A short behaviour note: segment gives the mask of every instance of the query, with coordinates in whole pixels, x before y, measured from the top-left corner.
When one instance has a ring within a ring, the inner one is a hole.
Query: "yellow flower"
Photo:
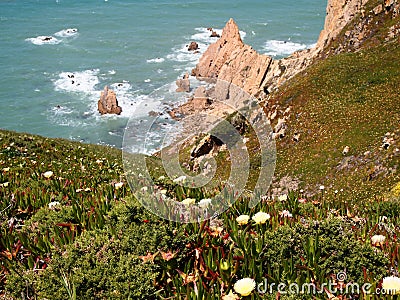
[[[285,194],[278,197],[279,202],[280,201],[283,202],[287,200],[287,195]]]
[[[125,184],[123,182],[119,182],[115,184],[115,189],[119,189]]]
[[[52,177],[54,173],[52,171],[48,171],[44,173],[43,176],[48,179],[49,178],[51,178]]]
[[[206,208],[210,205],[212,200],[210,199],[202,199],[201,201],[200,199],[199,206],[202,208]]]
[[[234,289],[236,293],[240,294],[242,296],[246,296],[250,295],[255,288],[256,284],[254,280],[255,279],[248,278],[244,278],[239,280],[234,284]]]
[[[190,198],[186,198],[188,199],[184,199],[181,203],[187,205],[191,205],[195,203],[196,199]]]
[[[173,180],[174,183],[182,183],[186,181],[186,176],[181,176]]]
[[[384,240],[385,242],[386,237],[382,235],[375,235],[371,237],[371,242],[373,246],[378,246],[376,247],[383,246]]]
[[[60,205],[60,202],[56,201],[52,201],[54,202],[50,202],[48,205],[48,207],[51,209],[55,209],[53,208],[57,206]]]
[[[382,289],[384,289],[386,294],[390,294],[394,295],[396,294],[400,294],[400,278],[395,276],[391,276],[383,278],[382,287]]]
[[[238,300],[239,298],[238,296],[231,291],[230,292],[230,293],[226,295],[222,296],[222,300]]]
[[[221,260],[220,263],[220,269],[225,271],[229,269],[229,263],[227,261]]]
[[[240,215],[240,216],[236,218],[236,222],[237,221],[239,225],[246,225],[248,222],[250,218],[248,215]]]
[[[252,218],[253,222],[254,220],[256,224],[262,224],[266,223],[267,220],[270,219],[270,215],[267,213],[263,212],[259,212],[255,214]]]

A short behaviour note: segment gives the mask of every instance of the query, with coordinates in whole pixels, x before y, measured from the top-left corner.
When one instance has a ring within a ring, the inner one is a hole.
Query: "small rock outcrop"
[[[192,41],[189,45],[188,47],[188,51],[195,51],[199,49],[199,46],[197,42]]]
[[[101,115],[108,114],[117,114],[117,115],[121,114],[122,110],[122,109],[118,104],[118,103],[115,92],[114,91],[109,89],[106,85],[102,93],[98,102],[98,111],[99,111]]]
[[[212,30],[211,33],[210,37],[215,37],[219,38],[220,36],[216,31]]]
[[[197,158],[201,156],[205,155],[211,152],[212,149],[216,146],[220,146],[224,143],[221,140],[216,137],[212,135],[208,134],[207,136],[203,138],[197,146],[192,149],[191,154],[191,158]]]
[[[176,82],[177,87],[176,92],[189,92],[190,90],[190,86],[189,75],[187,72],[183,77],[182,79],[178,79]]]

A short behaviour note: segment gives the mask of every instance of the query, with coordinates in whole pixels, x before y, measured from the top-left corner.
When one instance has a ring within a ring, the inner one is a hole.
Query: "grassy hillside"
[[[343,190],[343,197],[357,201],[370,199],[389,190],[392,185],[400,180],[398,166],[400,153],[399,149],[400,95],[398,88],[400,84],[400,46],[396,39],[393,43],[382,44],[373,48],[355,53],[343,53],[318,62],[295,78],[276,95],[272,101],[284,111],[289,105],[291,109],[286,137],[277,143],[278,149],[278,158],[277,171],[278,177],[288,175],[301,179],[301,187],[314,194],[320,185],[325,185],[328,189],[328,196],[332,198],[335,190]],[[392,138],[387,150],[382,146],[386,133],[388,138]],[[300,133],[299,143],[291,140],[295,133]],[[342,152],[347,145],[350,149],[344,156]]]

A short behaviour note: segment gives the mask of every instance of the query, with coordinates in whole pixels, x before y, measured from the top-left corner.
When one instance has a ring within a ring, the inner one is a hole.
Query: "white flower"
[[[304,193],[304,190],[302,189],[301,188],[300,193]]]
[[[241,215],[237,217],[236,220],[237,221],[239,225],[246,225],[248,222],[250,218],[248,215]]]
[[[384,241],[385,241],[386,237],[382,235],[375,235],[371,237],[371,243],[375,246],[379,246],[383,245]]]
[[[49,209],[52,209],[56,206],[60,205],[60,202],[56,201],[52,201],[54,202],[50,202],[48,205]]]
[[[52,171],[48,171],[46,172],[42,175],[46,178],[51,178],[52,177],[54,173]]]
[[[173,180],[174,183],[178,183],[185,182],[186,178],[186,176],[181,176]]]
[[[259,212],[255,214],[252,218],[253,222],[254,220],[256,224],[262,224],[266,223],[267,220],[270,219],[270,215],[267,213],[263,212]]]
[[[388,220],[387,216],[380,216],[379,219],[379,223],[386,223]]]
[[[340,191],[336,190],[334,192],[335,194],[339,194],[337,193]]]
[[[99,164],[103,163],[103,161],[99,159],[98,160],[97,158],[96,163]]]
[[[325,189],[324,185],[322,185],[318,188],[322,191]]]
[[[157,179],[159,180],[160,180],[160,181],[165,179],[165,176],[161,176]]]
[[[211,203],[212,200],[210,199],[206,199],[208,198],[200,200],[199,205],[200,207],[204,208],[208,207]]]
[[[242,296],[246,296],[250,295],[255,288],[256,286],[254,279],[248,278],[244,278],[239,280],[234,284],[234,289],[236,293],[240,294]]]
[[[238,296],[231,291],[230,292],[230,293],[226,295],[222,296],[222,300],[238,300],[239,298]]]
[[[92,190],[89,188],[85,188],[84,191],[86,192],[90,192]]]
[[[117,182],[119,183],[115,183],[115,189],[119,189],[125,184],[122,182]]]
[[[168,192],[166,191],[168,190],[164,189],[159,192],[164,195]]]
[[[5,182],[1,184],[0,183],[0,187],[8,187],[9,183],[10,182]]]
[[[287,210],[283,210],[280,214],[281,217],[285,217],[292,218],[292,214]]]
[[[7,168],[3,168],[3,172],[7,172],[11,169],[8,167]]]
[[[76,193],[82,192],[84,190],[82,189],[76,189]]]
[[[382,287],[385,291],[385,294],[392,294],[390,295],[400,294],[400,278],[395,276],[391,276],[383,278]]]
[[[278,197],[278,199],[279,201],[283,202],[287,200],[287,196],[288,195],[284,194]]]
[[[185,199],[180,203],[187,205],[191,205],[195,203],[196,199],[191,198],[187,198]]]
[[[141,191],[145,192],[149,189],[147,188],[149,187],[145,186],[141,188]]]

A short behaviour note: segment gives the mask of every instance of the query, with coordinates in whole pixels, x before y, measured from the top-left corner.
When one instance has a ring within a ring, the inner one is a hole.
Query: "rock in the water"
[[[188,47],[188,51],[194,51],[199,49],[199,46],[197,42],[192,41],[189,45]]]
[[[108,85],[107,87],[106,85],[102,93],[98,102],[98,110],[102,115],[105,114],[117,114],[117,115],[121,114],[122,110],[122,109],[118,104],[118,103],[115,92],[111,90],[108,89]]]
[[[216,31],[212,30],[210,37],[215,37],[219,38],[220,36]]]
[[[189,92],[190,90],[190,86],[189,75],[190,74],[186,73],[183,78],[184,79],[178,79],[176,82],[177,87],[176,92]]]

